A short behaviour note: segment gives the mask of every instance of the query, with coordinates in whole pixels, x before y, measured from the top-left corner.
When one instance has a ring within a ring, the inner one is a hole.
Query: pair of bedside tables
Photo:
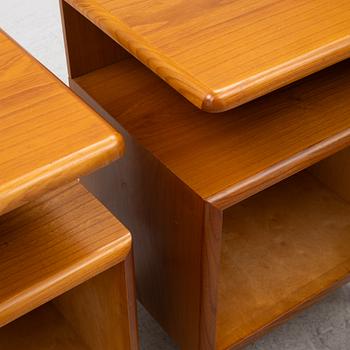
[[[302,1],[218,1],[61,0],[71,88],[123,135],[126,147],[124,157],[111,165],[83,179],[82,183],[116,215],[133,234],[138,299],[182,349],[224,349],[239,348],[313,302],[333,288],[348,280],[350,269],[350,149],[350,32],[350,4],[347,0],[334,3],[324,0]]]

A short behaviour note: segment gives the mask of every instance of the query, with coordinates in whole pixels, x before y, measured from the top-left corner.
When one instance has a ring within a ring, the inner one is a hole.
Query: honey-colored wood
[[[261,331],[265,331],[273,324],[286,317],[310,302],[315,300],[327,290],[348,280],[350,273],[350,203],[343,200],[312,176],[305,172],[291,178],[236,205],[224,212],[222,250],[217,329],[217,349],[227,349],[246,341]]]
[[[90,172],[105,165],[122,154],[123,144],[121,137],[94,112],[43,67],[7,37],[4,33],[0,31],[0,191],[0,214],[7,212],[50,190],[75,179],[79,176]]]
[[[63,0],[60,1],[63,25],[64,31],[68,30],[71,35],[66,37],[66,47],[68,68],[70,77],[74,78],[123,59],[131,55],[119,46],[113,44],[113,40],[101,32],[97,27],[84,17],[82,16]]]
[[[350,147],[320,162],[315,165],[310,169],[312,173],[316,176],[324,183],[340,196],[349,201],[350,201]]]
[[[64,318],[55,308],[50,302],[4,327],[0,328],[0,348],[3,350],[85,350],[90,350],[70,327]]]
[[[134,283],[132,270],[125,265],[132,263],[132,259],[129,258],[124,261],[71,290],[59,297],[54,301],[55,305],[68,321],[72,328],[91,349],[115,350],[138,349],[138,339],[135,316],[135,297],[129,298],[128,289],[134,287]],[[127,275],[131,272],[130,281]]]
[[[350,93],[350,60],[340,63],[291,86],[228,112],[222,114],[219,118],[198,110],[175,93],[164,83],[135,60],[125,60],[72,80],[72,86],[77,92],[84,90],[111,115],[146,149],[180,179],[203,199],[222,209],[226,208],[337,151],[350,144],[350,105],[347,100]]]
[[[73,184],[44,195],[39,199],[0,217],[0,327],[35,308],[109,268],[125,259],[131,247],[131,237],[127,229],[122,225],[90,194],[80,184]]]
[[[181,0],[175,1],[137,0],[65,0],[71,5],[198,107],[210,112],[216,112],[228,110],[344,59],[350,57],[350,2],[346,0],[331,1],[327,0],[297,1],[254,0],[226,1]]]
[[[209,350],[210,349],[215,349],[216,345],[216,322],[218,301],[218,288],[220,272],[221,251],[222,239],[222,231],[223,215],[222,211],[206,203],[205,207],[204,218],[203,247],[201,263],[202,265],[202,272],[201,291],[202,295],[201,300],[200,337],[200,344],[199,349]]]
[[[153,316],[179,345],[181,349],[195,350],[199,348],[199,341],[202,297],[201,292],[202,260],[202,238],[204,206],[200,198],[138,144],[119,125],[115,124],[123,134],[126,144],[126,152],[124,157],[110,166],[100,170],[81,181],[100,199],[103,200],[110,210],[129,228],[133,235],[136,275],[138,298]]]
[[[86,69],[91,73],[70,80],[71,87],[126,138],[126,153],[123,159],[82,180],[133,233],[138,294],[140,300],[183,350],[213,350],[217,346],[216,329],[223,217],[227,208],[344,148],[350,144],[350,107],[347,101],[349,94],[350,62],[346,61],[284,89],[216,117],[201,111],[186,101],[158,77],[132,57],[94,71],[93,63]],[[79,39],[69,28],[66,32],[66,40],[72,37]]]

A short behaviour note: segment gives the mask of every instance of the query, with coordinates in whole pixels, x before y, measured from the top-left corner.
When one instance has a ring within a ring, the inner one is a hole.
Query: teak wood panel
[[[290,88],[223,115],[219,118],[199,111],[171,89],[135,60],[127,59],[94,72],[94,65],[84,67],[90,74],[70,80],[71,87],[126,137],[126,156],[120,161],[82,180],[133,232],[138,293],[143,304],[183,349],[214,349],[216,345],[216,327],[217,301],[223,209],[345,147],[349,142],[349,115],[342,89],[347,90],[348,61]],[[66,40],[72,37],[78,39],[66,23]],[[218,197],[204,196],[207,187]],[[89,54],[79,45],[81,58]],[[93,39],[94,35],[87,34],[84,40]],[[75,17],[65,15],[68,22]],[[242,175],[245,183],[237,181]],[[74,55],[74,46],[69,55]],[[246,153],[240,157],[240,150]]]
[[[132,255],[130,254],[124,261],[58,297],[53,302],[58,309],[64,316],[72,328],[89,347],[92,350],[138,350],[138,338],[136,316],[136,300],[134,292],[134,276]]]
[[[23,204],[49,190],[71,181],[82,175],[104,166],[122,154],[123,150],[123,143],[121,137],[103,120],[43,67],[3,33],[0,30],[0,191],[0,215]]]
[[[79,184],[73,184],[49,193],[30,203],[0,217],[0,327],[40,305],[50,300],[125,259],[131,247],[131,237],[128,230],[116,220],[113,215]]]
[[[66,350],[91,350],[84,343],[81,338],[77,335],[64,318],[55,308],[50,302],[4,327],[0,329],[0,348],[6,350]]]
[[[281,0],[246,0],[232,1],[189,0],[166,1],[144,0],[65,0],[71,5],[198,107],[211,112],[228,110],[344,59],[350,57],[350,2],[346,0],[331,1],[327,0]]]
[[[134,281],[130,285],[128,280],[132,275],[132,265],[130,270],[128,266],[133,260],[128,258],[126,260],[69,291],[50,302],[25,315],[0,329],[0,348],[6,350],[96,350],[138,350],[138,341],[135,317],[135,298],[128,299],[128,289],[134,286]]]
[[[118,45],[114,45],[113,39],[105,35],[103,32],[87,19],[81,15],[63,0],[60,0],[61,13],[62,17],[63,30],[67,31],[71,34],[65,37],[65,44],[69,75],[72,78],[85,74],[92,70],[98,69],[130,56],[130,54]]]
[[[135,60],[127,59],[72,80],[72,85],[84,90],[124,127],[138,142],[165,165],[180,179],[203,199],[220,208],[225,208],[233,204],[345,147],[350,144],[350,105],[348,101],[350,94],[350,59],[307,78],[293,85],[223,114],[219,118],[198,110],[175,93],[164,83]]]
[[[241,345],[290,315],[315,300],[329,289],[350,279],[350,203],[342,199],[311,175],[305,172],[294,176],[226,210],[224,214],[217,328],[217,349],[227,349],[234,345]]]
[[[337,153],[333,156],[326,159],[318,163],[311,168],[311,172],[316,176],[329,187],[340,196],[350,202],[350,147],[342,151]]]
[[[132,232],[138,298],[152,315],[179,345],[181,349],[199,349],[200,319],[202,297],[201,292],[201,275],[202,237],[204,210],[204,204],[199,197],[172,174],[150,154],[139,145],[114,121],[115,125],[124,136],[126,143],[126,153],[122,159],[81,180],[85,186],[99,198]],[[106,111],[97,110],[108,118]]]

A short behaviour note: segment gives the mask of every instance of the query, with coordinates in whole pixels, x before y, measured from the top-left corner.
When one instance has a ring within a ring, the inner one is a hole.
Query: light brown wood
[[[216,327],[223,216],[225,209],[348,146],[350,142],[350,107],[347,100],[349,94],[350,62],[346,61],[284,89],[217,117],[200,111],[177,94],[166,84],[134,58],[128,58],[94,71],[92,62],[85,67],[90,73],[70,80],[71,87],[123,134],[126,140],[126,155],[122,160],[82,180],[133,232],[138,293],[140,300],[183,350],[212,350],[217,346]],[[78,38],[67,25],[66,38]],[[90,51],[77,43],[83,57]],[[73,44],[69,56],[77,54]],[[79,21],[80,25],[87,26],[87,22]],[[252,339],[247,332],[247,340]]]
[[[78,92],[86,92],[123,126],[138,142],[180,179],[203,199],[222,209],[226,208],[337,151],[350,144],[350,105],[347,100],[350,93],[350,60],[331,67],[285,89],[223,114],[218,118],[198,110],[175,93],[164,83],[135,60],[125,60],[72,80],[72,86]],[[119,89],[119,94],[114,93]]]
[[[218,302],[218,289],[220,270],[222,235],[223,212],[207,203],[205,205],[204,219],[203,246],[201,262],[202,266],[201,287],[201,307],[200,330],[200,344],[199,349],[206,350],[215,349],[216,345],[216,323]]]
[[[59,297],[54,301],[55,305],[60,311],[71,326],[80,336],[89,347],[89,349],[114,350],[138,349],[138,345],[137,324],[134,319],[135,315],[135,297],[129,298],[127,290],[134,287],[133,275],[131,274],[131,281],[128,280],[127,274],[133,271],[125,266],[125,260],[117,265],[78,286]],[[126,263],[132,263],[132,260],[128,259]]]
[[[8,38],[4,33],[0,31],[0,191],[0,214],[7,212],[50,190],[75,179],[79,176],[90,172],[105,165],[122,154],[123,150],[123,143],[121,137],[104,121],[43,67]]]
[[[63,293],[125,259],[131,247],[131,237],[127,229],[122,225],[90,194],[80,184],[74,184],[49,193],[37,200],[0,217],[0,327],[44,303]]]
[[[305,172],[291,178],[236,205],[224,212],[222,250],[217,329],[217,349],[227,349],[256,335],[257,332],[264,331],[281,318],[289,315],[321,295],[328,289],[347,280],[350,274],[350,203],[343,200],[323,185],[314,177]]]
[[[61,314],[55,308],[50,302],[4,327],[0,328],[0,348],[4,350],[79,350],[90,350],[70,327]]]
[[[210,112],[216,112],[230,109],[335,63],[350,56],[350,4],[348,0],[340,0],[333,2],[328,0],[298,1],[253,0],[227,1],[180,0],[176,1],[134,0],[65,0],[71,5],[198,107]]]
[[[88,20],[82,16],[63,0],[60,0],[62,18],[64,31],[68,31],[71,35],[67,36],[65,41],[66,47],[68,68],[70,77],[74,78],[110,64],[114,63],[130,56],[130,54],[119,46],[114,44],[113,40],[107,36]]]
[[[316,176],[324,183],[334,191],[340,196],[349,201],[350,201],[350,147],[328,158],[323,161],[316,164],[310,169],[312,173]]]
[[[204,205],[199,197],[194,194],[192,190],[188,188],[131,138],[120,126],[116,125],[122,133],[126,142],[126,152],[124,157],[110,166],[100,170],[81,181],[100,199],[104,200],[109,209],[129,228],[133,236],[138,298],[168,333],[179,345],[181,349],[195,350],[199,348],[201,298],[201,272],[202,238]]]

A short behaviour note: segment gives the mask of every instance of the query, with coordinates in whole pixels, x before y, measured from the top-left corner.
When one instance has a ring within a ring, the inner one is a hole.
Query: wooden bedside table
[[[124,142],[119,134],[50,73],[0,30],[0,348],[8,350],[23,349],[34,350],[77,350],[88,349],[121,350],[138,348],[133,263],[130,232],[86,190],[74,179],[106,165],[123,154]]]
[[[168,38],[174,27],[181,26],[179,16],[168,22],[168,5],[151,1],[128,2],[124,9],[115,1],[68,0],[62,4],[72,88],[119,130],[125,136],[127,153],[121,161],[83,181],[133,232],[138,292],[140,300],[182,349],[227,349],[240,347],[316,300],[332,288],[347,280],[350,272],[349,227],[350,208],[347,182],[350,139],[350,61],[344,61],[240,107],[215,115],[198,110],[207,94],[190,97],[184,83],[185,79],[169,80],[168,69],[161,69],[157,58],[144,59],[148,50],[136,45],[149,35]],[[313,17],[295,16],[291,20],[295,30],[302,23],[311,23],[310,32],[318,40],[304,42],[307,32],[296,32],[296,40],[305,43],[300,50],[287,50],[290,38],[282,39],[291,28],[282,30],[280,40],[266,44],[265,48],[276,45],[286,70],[279,70],[279,63],[267,51],[269,68],[261,64],[248,66],[245,78],[222,68],[227,64],[226,56],[218,56],[214,66],[212,55],[201,55],[206,49],[193,43],[194,59],[189,62],[199,81],[206,73],[203,62],[212,62],[212,72],[218,72],[230,92],[224,109],[235,106],[323,68],[348,56],[349,25],[338,19],[349,15],[349,7],[345,1],[334,7],[328,23],[322,9],[323,1],[312,1],[299,6],[291,4],[286,13],[297,13],[305,5],[319,13],[318,21],[331,24],[323,36]],[[188,36],[197,35],[196,27],[186,27],[192,20],[191,16],[207,9],[202,2],[195,2],[199,8],[184,13],[183,25],[188,31]],[[126,36],[116,27],[140,20],[140,8],[144,9],[144,24],[130,30],[135,36]],[[245,99],[239,100],[230,85],[238,75],[242,78],[240,82]],[[249,47],[239,46],[241,59],[256,49],[247,36]],[[213,27],[206,38],[209,46],[212,42],[218,19],[212,19]],[[263,7],[256,10],[266,26]],[[179,2],[178,7],[189,8],[193,2]],[[254,11],[250,6],[246,17],[253,21]],[[271,9],[286,6],[286,3],[271,3]],[[192,104],[171,89],[175,86]],[[229,37],[227,52],[235,50]],[[278,38],[278,34],[269,30],[268,37]],[[254,78],[260,73],[267,79],[263,81]],[[261,24],[255,17],[257,35]],[[169,44],[182,45],[181,37],[178,44],[170,39]],[[230,61],[233,70],[237,56]],[[300,60],[306,54],[311,60]],[[240,6],[228,1],[227,6]],[[160,21],[150,26],[151,19]],[[271,68],[278,75],[269,75]],[[332,51],[328,45],[339,48]],[[253,85],[245,84],[247,78]],[[172,86],[168,86],[157,74]]]

